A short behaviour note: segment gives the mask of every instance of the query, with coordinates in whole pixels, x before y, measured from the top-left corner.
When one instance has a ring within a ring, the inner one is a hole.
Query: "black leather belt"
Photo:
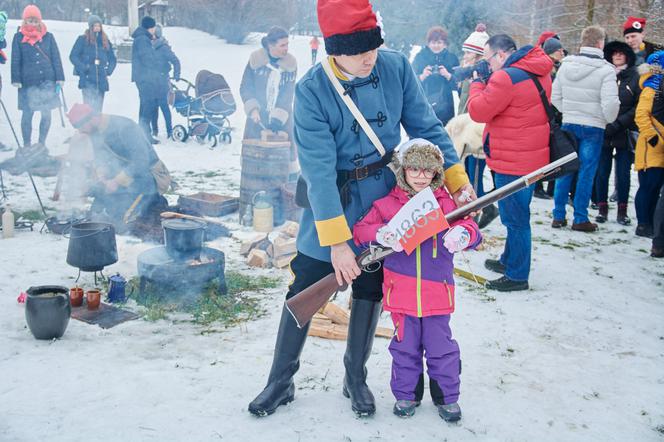
[[[377,162],[358,168],[351,170],[337,170],[338,177],[338,181],[342,186],[349,181],[361,181],[376,174],[380,170],[386,166],[391,162],[393,156],[393,152],[389,152]]]

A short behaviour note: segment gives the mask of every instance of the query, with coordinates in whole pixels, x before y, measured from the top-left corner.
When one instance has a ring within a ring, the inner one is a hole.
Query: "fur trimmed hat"
[[[485,46],[490,37],[486,31],[486,25],[480,22],[476,27],[474,32],[470,34],[468,38],[464,42],[462,46],[462,51],[467,52],[483,55]]]
[[[434,191],[443,186],[444,178],[444,160],[441,152],[438,147],[424,139],[419,138],[413,139],[401,144],[396,151],[392,162],[398,186],[412,196],[418,193],[406,182],[405,172],[405,168],[414,168],[435,170],[436,174],[432,180],[430,187]]]
[[[319,26],[323,35],[327,54],[332,55],[355,55],[379,48],[384,42],[379,21],[368,0],[318,0],[317,10]]]

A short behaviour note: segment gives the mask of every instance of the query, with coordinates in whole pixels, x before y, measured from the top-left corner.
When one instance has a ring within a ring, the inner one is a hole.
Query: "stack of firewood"
[[[263,233],[243,242],[240,251],[241,255],[246,256],[248,265],[252,267],[257,267],[266,268],[270,267],[283,268],[287,267],[297,252],[296,247],[296,239],[299,228],[298,222],[288,221],[275,232],[269,234]]]
[[[315,314],[308,332],[308,336],[314,336],[328,339],[343,340],[347,340],[347,331],[351,312],[329,301],[319,312]],[[393,334],[393,330],[389,328],[378,327],[376,331],[376,336],[386,338],[392,338]]]

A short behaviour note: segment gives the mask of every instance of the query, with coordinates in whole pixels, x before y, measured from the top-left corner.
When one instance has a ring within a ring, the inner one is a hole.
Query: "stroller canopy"
[[[196,75],[195,85],[196,97],[202,100],[203,107],[208,112],[216,114],[231,115],[236,109],[236,105],[228,84],[223,76],[206,70],[202,70]]]

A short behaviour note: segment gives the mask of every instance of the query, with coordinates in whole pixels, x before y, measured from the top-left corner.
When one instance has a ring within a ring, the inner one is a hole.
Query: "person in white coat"
[[[599,160],[604,138],[604,130],[607,124],[614,121],[618,114],[620,105],[615,71],[612,65],[604,59],[603,50],[606,35],[604,30],[596,25],[583,29],[581,46],[579,54],[566,57],[563,61],[553,84],[551,103],[563,114],[563,129],[573,134],[577,139],[580,164],[574,199],[574,215],[572,229],[577,231],[592,232],[597,231],[597,225],[589,221],[588,208],[594,179]],[[565,218],[566,206],[572,182],[572,174],[556,179],[552,228],[562,228],[568,224]]]

